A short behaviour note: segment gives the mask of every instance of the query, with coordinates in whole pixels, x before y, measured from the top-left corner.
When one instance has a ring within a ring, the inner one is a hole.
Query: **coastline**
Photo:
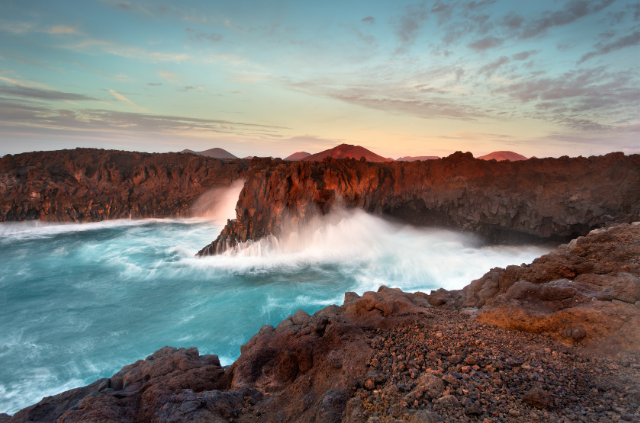
[[[310,316],[301,311],[281,322],[276,328],[265,326],[242,348],[240,357],[232,366],[222,367],[215,356],[199,356],[197,350],[165,348],[125,368],[110,378],[48,398],[1,421],[190,421],[223,419],[227,421],[436,421],[519,421],[523,418],[548,420],[581,415],[589,421],[636,418],[640,397],[640,363],[637,327],[640,322],[640,265],[637,260],[640,243],[640,224],[624,224],[594,231],[526,265],[493,270],[461,290],[410,294],[384,287],[361,296],[347,292],[343,306],[330,306]],[[602,404],[594,389],[610,398]]]

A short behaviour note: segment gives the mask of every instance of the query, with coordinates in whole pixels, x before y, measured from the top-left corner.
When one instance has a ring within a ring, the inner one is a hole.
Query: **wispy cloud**
[[[222,41],[224,37],[222,34],[216,33],[207,33],[199,31],[189,28],[186,29],[189,40],[201,42],[204,41],[212,42],[216,43]]]
[[[53,101],[100,101],[95,98],[79,94],[69,93],[59,91],[49,90],[18,85],[10,86],[0,85],[0,94],[15,97],[20,97],[40,100]],[[9,81],[15,84],[18,82],[9,79],[0,77],[0,79]]]
[[[111,89],[107,89],[116,99],[132,106],[139,110],[146,111],[146,109],[137,105],[123,95]]]
[[[495,37],[489,36],[468,44],[468,47],[474,50],[478,51],[482,51],[501,46],[503,44],[504,40]]]
[[[191,58],[187,53],[168,53],[156,51],[151,51],[139,47],[119,45],[109,41],[93,39],[86,39],[79,43],[62,45],[57,47],[83,53],[94,55],[98,52],[126,58],[140,60],[150,62],[170,62],[181,63]]]
[[[172,73],[160,71],[158,73],[159,76],[168,81],[174,83],[179,82],[180,76],[180,75]]]
[[[596,56],[605,54],[625,48],[640,45],[640,31],[636,31],[631,34],[622,37],[612,42],[608,43],[598,43],[596,46],[596,50],[588,53],[582,56],[578,63],[582,63]]]
[[[520,34],[520,39],[528,39],[543,34],[549,29],[554,27],[566,25],[586,16],[597,13],[614,3],[616,0],[571,0],[566,3],[564,8],[560,10],[543,12],[542,15],[525,23]]]
[[[55,35],[65,35],[63,34],[81,35],[81,32],[71,26],[63,25],[57,25],[49,27],[43,27],[30,22],[8,22],[0,22],[0,31],[7,32],[18,35],[20,35],[32,32],[37,32]]]
[[[47,30],[46,32],[50,34],[71,34],[80,35],[81,33],[75,28],[63,25],[57,25],[59,26],[54,26]]]
[[[395,29],[396,35],[400,43],[400,49],[403,49],[414,43],[415,40],[428,17],[426,6],[426,2],[414,5],[406,6],[403,14],[396,19],[395,24]]]

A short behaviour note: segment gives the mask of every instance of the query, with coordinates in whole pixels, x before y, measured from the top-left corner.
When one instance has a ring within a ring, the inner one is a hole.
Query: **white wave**
[[[156,223],[196,223],[208,220],[201,217],[193,218],[168,218],[160,219],[156,218],[140,219],[117,219],[98,222],[78,223],[55,223],[35,221],[23,222],[8,222],[0,223],[0,238],[7,238],[19,240],[33,238],[46,238],[62,234],[77,232],[95,231],[104,229],[141,226]]]
[[[194,203],[191,208],[191,212],[193,216],[204,217],[220,223],[225,224],[227,220],[236,218],[236,206],[240,193],[244,186],[245,180],[236,180],[227,188],[216,188],[209,190],[200,196]]]
[[[255,242],[248,241],[221,255],[191,260],[192,266],[242,273],[253,273],[270,272],[274,270],[289,272],[312,266],[337,265],[357,281],[356,291],[376,290],[382,284],[410,290],[427,289],[438,287],[457,289],[480,277],[492,268],[530,261],[547,252],[549,248],[533,246],[508,247],[502,246],[474,247],[479,241],[471,236],[451,231],[414,227],[390,222],[378,217],[358,211],[339,211],[325,218],[314,219],[306,225],[279,238],[271,236]]]

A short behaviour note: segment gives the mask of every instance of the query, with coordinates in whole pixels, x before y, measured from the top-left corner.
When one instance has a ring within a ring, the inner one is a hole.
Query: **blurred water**
[[[496,247],[474,248],[472,240],[455,233],[399,226],[360,212],[339,213],[326,220],[315,222],[283,239],[249,243],[225,255],[199,259],[194,254],[218,235],[225,217],[234,212],[228,203],[223,213],[195,219],[162,219],[110,221],[101,223],[58,225],[26,224],[0,224],[0,411],[10,414],[47,396],[112,375],[125,365],[141,359],[163,346],[198,347],[201,353],[217,353],[224,364],[229,364],[239,356],[240,348],[263,324],[274,324],[301,308],[310,314],[330,304],[341,304],[346,291],[376,290],[382,284],[410,291],[462,287],[493,267],[528,262],[546,251],[538,247]]]

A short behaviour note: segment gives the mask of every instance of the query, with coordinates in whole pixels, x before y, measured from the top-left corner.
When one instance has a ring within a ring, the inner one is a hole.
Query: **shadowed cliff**
[[[209,255],[223,252],[241,242],[258,240],[268,235],[278,235],[287,230],[293,229],[313,217],[326,214],[336,207],[359,208],[377,215],[384,215],[413,225],[445,227],[475,233],[490,242],[508,243],[567,240],[613,221],[634,221],[640,214],[640,156],[613,153],[603,156],[584,158],[534,159],[516,162],[499,162],[474,159],[471,153],[457,153],[443,159],[424,162],[373,163],[348,159],[326,159],[322,162],[284,162],[280,160],[253,159],[248,178],[237,205],[237,219],[229,221],[218,238],[200,251],[199,255]]]
[[[213,187],[226,187],[246,174],[248,162],[239,160],[228,161],[191,154],[175,153],[158,154],[94,149],[77,149],[4,156],[0,161],[0,221],[15,221],[36,220],[59,222],[83,222],[122,218],[184,216],[200,194]]]

